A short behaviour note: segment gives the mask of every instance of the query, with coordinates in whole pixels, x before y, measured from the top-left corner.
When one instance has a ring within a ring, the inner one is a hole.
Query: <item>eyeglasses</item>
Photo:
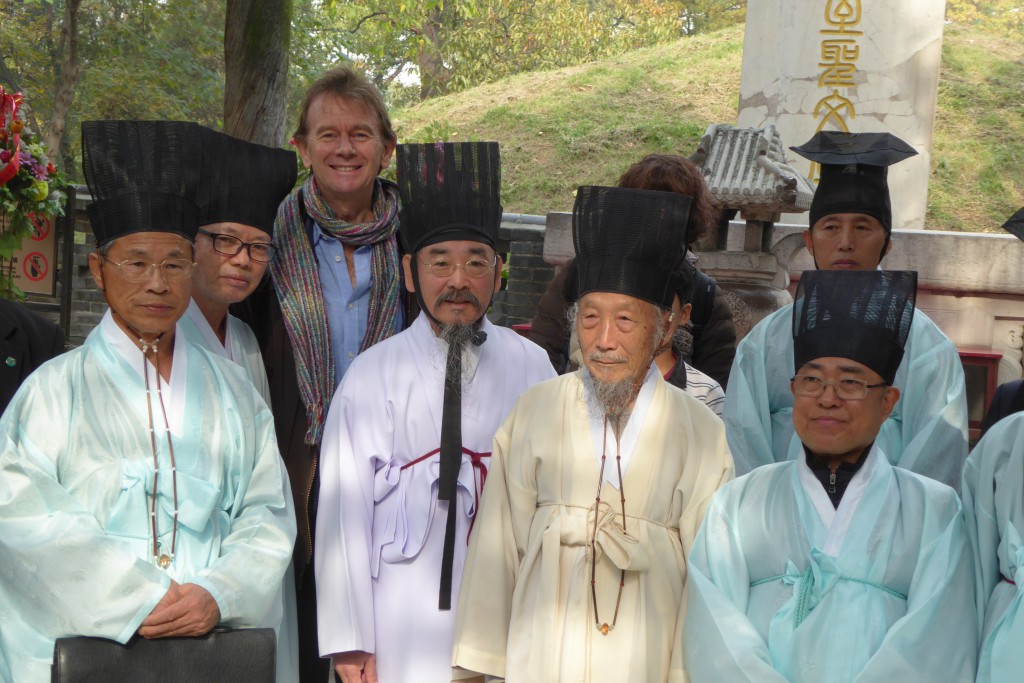
[[[843,400],[861,400],[866,397],[869,389],[889,386],[888,383],[869,384],[862,380],[851,378],[842,378],[838,380],[826,380],[820,377],[812,375],[796,375],[790,379],[793,384],[795,394],[802,397],[815,398],[822,396],[827,386],[832,386],[837,397]]]
[[[188,279],[191,275],[194,264],[190,259],[181,258],[167,259],[160,263],[153,263],[135,259],[127,259],[117,263],[104,255],[100,255],[105,260],[118,268],[122,276],[127,282],[138,283],[149,281],[154,270],[158,270],[166,282],[178,282]]]
[[[422,264],[428,271],[432,275],[439,278],[443,278],[451,276],[458,268],[462,268],[468,278],[480,278],[490,275],[497,261],[497,255],[490,262],[480,258],[474,258],[462,264],[456,263],[443,259],[438,259],[431,262]]]
[[[276,253],[276,247],[270,242],[244,242],[238,238],[227,234],[213,233],[199,228],[198,232],[211,238],[214,251],[223,255],[234,256],[240,253],[243,249],[247,249],[249,258],[254,261],[263,263],[270,262]]]

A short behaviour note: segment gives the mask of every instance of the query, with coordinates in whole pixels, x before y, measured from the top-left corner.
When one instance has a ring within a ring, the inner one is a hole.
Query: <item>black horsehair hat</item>
[[[230,222],[255,227],[273,236],[273,226],[279,204],[293,188],[297,177],[297,166],[294,152],[244,141],[199,125],[202,142],[201,180],[197,200],[199,210],[198,225],[203,226],[215,223]]]
[[[402,202],[400,231],[407,253],[414,253],[425,246],[451,240],[464,240],[481,242],[496,247],[502,212],[499,144],[495,142],[439,142],[426,144],[402,144],[397,147],[397,180]]]
[[[625,294],[669,310],[682,283],[686,244],[686,227],[692,202],[692,197],[672,192],[593,186],[578,187],[573,216],[573,240],[577,256],[578,296],[597,291]]]
[[[802,156],[821,165],[820,177],[810,208],[809,223],[812,227],[823,217],[839,213],[860,213],[872,216],[879,221],[888,233],[892,231],[892,213],[887,178],[888,167],[917,154],[909,144],[889,133],[852,133],[836,131],[820,131],[803,145],[789,148]]]
[[[795,365],[797,370],[808,362],[825,357],[842,357],[861,363],[878,373],[886,383],[892,384],[902,359],[915,310],[917,273],[913,271],[816,271],[804,271],[800,279],[793,310],[793,329]]]
[[[201,149],[199,126],[189,122],[115,120],[82,122],[83,172],[94,201],[86,207],[98,246],[102,246],[119,237],[136,232],[169,232],[193,240],[198,226],[198,210],[196,205]]]

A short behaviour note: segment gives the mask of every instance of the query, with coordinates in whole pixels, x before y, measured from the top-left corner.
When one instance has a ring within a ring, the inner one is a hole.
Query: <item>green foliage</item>
[[[465,0],[413,2],[409,0],[359,0],[352,2],[328,2],[325,8],[332,28],[323,27],[339,36],[347,55],[357,56],[382,87],[391,84],[406,70],[413,68],[421,84],[421,98],[449,93],[522,72],[573,65],[676,39],[680,36],[743,21],[746,3],[721,0]]]
[[[735,27],[575,67],[521,74],[459,94],[430,100],[394,113],[401,139],[420,139],[425,132],[442,125],[452,139],[498,140],[502,146],[503,201],[507,212],[542,214],[571,209],[575,188],[582,184],[614,184],[626,166],[653,151],[691,154],[708,123],[735,123],[743,38],[742,28]],[[933,166],[926,226],[934,229],[995,231],[1024,201],[1024,100],[1024,43],[977,29],[951,26],[946,31],[932,154]]]
[[[1019,0],[946,0],[946,20],[956,24],[974,27],[1006,35],[1015,35],[1019,38],[1024,37],[1024,3]]]

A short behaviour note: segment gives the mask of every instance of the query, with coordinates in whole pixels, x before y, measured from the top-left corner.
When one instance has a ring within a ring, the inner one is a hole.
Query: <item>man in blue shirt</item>
[[[280,449],[290,475],[298,515],[299,541],[295,556],[298,599],[301,679],[320,682],[328,676],[327,661],[320,661],[316,639],[315,597],[312,572],[305,572],[313,557],[311,529],[315,526],[317,462],[324,423],[334,391],[352,360],[362,351],[402,330],[411,316],[401,291],[399,251],[397,237],[398,193],[395,185],[377,175],[390,164],[397,140],[379,91],[360,73],[345,65],[327,72],[308,89],[292,141],[310,174],[281,204],[274,227],[277,255],[270,265],[272,286],[250,298],[240,316],[247,320],[260,342],[267,371]]]

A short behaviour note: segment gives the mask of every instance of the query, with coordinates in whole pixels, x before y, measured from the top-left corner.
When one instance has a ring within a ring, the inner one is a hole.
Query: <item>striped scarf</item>
[[[372,245],[370,304],[367,329],[361,344],[361,351],[396,333],[399,308],[400,275],[396,232],[399,201],[397,186],[389,181],[378,178],[374,194],[374,223],[350,224],[336,218],[332,209],[323,201],[314,178],[311,176],[282,202],[273,227],[278,256],[269,264],[285,324],[293,349],[300,395],[306,409],[308,424],[304,442],[312,446],[320,442],[329,405],[335,389],[335,365],[317,262],[303,220],[303,212],[315,221],[326,235],[352,245]]]

